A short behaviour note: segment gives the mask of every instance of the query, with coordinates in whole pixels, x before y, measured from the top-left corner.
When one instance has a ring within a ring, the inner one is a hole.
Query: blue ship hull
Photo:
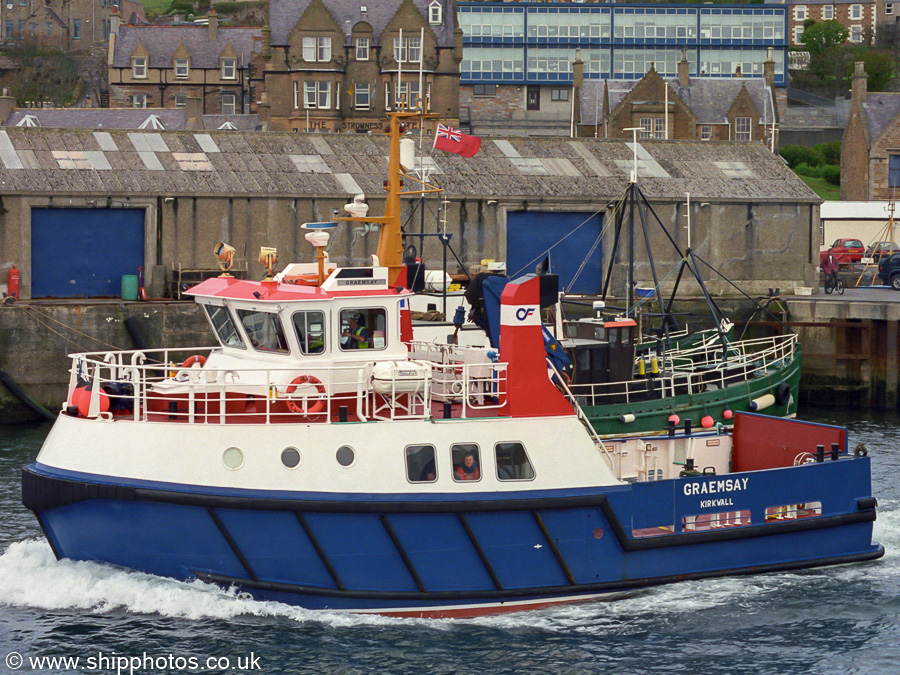
[[[36,513],[57,557],[101,562],[179,579],[197,578],[239,588],[253,596],[309,607],[419,615],[479,614],[537,603],[565,602],[687,579],[793,569],[879,558],[884,549],[871,541],[876,502],[871,496],[869,458],[842,456],[840,460],[772,470],[684,478],[582,490],[526,491],[508,494],[436,495],[336,495],[290,492],[227,491],[78,474],[33,464],[23,469],[23,503]],[[722,511],[750,513],[741,525],[698,531],[685,526],[693,517]],[[820,501],[821,511],[812,517],[773,520],[771,507]]]

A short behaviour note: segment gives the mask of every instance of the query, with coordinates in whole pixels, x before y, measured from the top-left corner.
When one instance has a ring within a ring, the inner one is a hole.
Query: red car
[[[829,251],[833,254],[836,260],[840,264],[848,264],[860,261],[864,254],[865,248],[861,240],[854,238],[838,238],[827,251],[820,252],[820,267],[825,255]]]

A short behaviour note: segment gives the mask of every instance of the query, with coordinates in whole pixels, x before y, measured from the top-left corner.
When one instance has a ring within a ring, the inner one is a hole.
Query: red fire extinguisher
[[[18,300],[19,295],[20,272],[14,265],[8,272],[8,296]]]

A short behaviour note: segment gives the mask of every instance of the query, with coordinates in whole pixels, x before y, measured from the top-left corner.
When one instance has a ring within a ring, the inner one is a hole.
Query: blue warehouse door
[[[507,213],[507,272],[512,277],[534,272],[536,265],[549,254],[551,272],[560,276],[560,288],[568,293],[585,294],[600,294],[603,276],[602,265],[602,244],[598,241],[602,228],[602,215],[582,212],[553,212],[515,211]]]
[[[122,275],[138,275],[138,267],[144,266],[144,209],[44,208],[36,208],[31,211],[32,276],[32,297],[78,297],[121,296]]]

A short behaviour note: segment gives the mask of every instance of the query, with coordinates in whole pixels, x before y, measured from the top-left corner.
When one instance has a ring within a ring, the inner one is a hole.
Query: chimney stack
[[[867,76],[864,67],[864,62],[855,62],[855,71],[852,80],[851,101],[857,101],[861,104],[866,102],[867,96]]]
[[[690,66],[687,60],[686,53],[686,47],[682,47],[681,59],[678,64],[677,69],[679,84],[684,87],[689,86],[690,82],[689,72]]]
[[[217,14],[214,8],[209,10],[208,18],[208,22],[209,40],[214,43],[217,39],[217,35],[218,21]]]
[[[203,114],[203,99],[198,95],[197,90],[192,89],[186,98],[185,107],[185,116],[187,129],[192,130],[198,130],[203,128],[202,116]]]
[[[767,47],[767,58],[763,65],[764,80],[767,86],[770,87],[774,86],[775,65],[773,55],[773,47]]]

